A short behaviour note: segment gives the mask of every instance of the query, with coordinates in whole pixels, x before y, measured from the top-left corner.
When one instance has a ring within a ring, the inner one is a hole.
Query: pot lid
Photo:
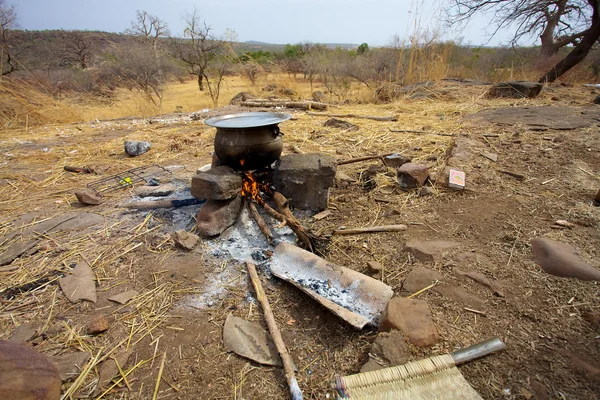
[[[210,118],[204,121],[205,124],[217,128],[248,128],[266,126],[278,124],[291,118],[290,114],[283,113],[263,112],[246,112],[240,113],[223,115]]]

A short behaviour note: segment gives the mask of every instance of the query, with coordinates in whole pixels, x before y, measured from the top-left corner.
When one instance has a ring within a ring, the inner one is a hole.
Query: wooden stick
[[[147,209],[164,208],[173,208],[186,206],[191,205],[201,204],[206,201],[194,198],[188,198],[186,199],[171,199],[152,201],[145,201],[126,203],[121,205],[120,207],[125,208],[143,210]]]
[[[281,214],[284,216],[288,226],[292,229],[298,238],[299,241],[303,244],[305,249],[314,253],[314,246],[311,237],[312,236],[300,223],[294,216],[290,210],[288,205],[288,201],[282,194],[278,192],[273,192],[273,198]]]
[[[246,263],[251,280],[255,290],[258,301],[261,303],[269,331],[272,337],[283,363],[287,381],[290,389],[291,396],[293,400],[302,400],[302,394],[294,374],[294,366],[290,355],[288,352],[276,322],[268,300],[266,297],[260,281],[254,264],[248,262]]]
[[[320,116],[338,118],[349,118],[368,119],[378,121],[398,121],[397,116],[367,116],[352,114],[331,114],[325,113],[307,112],[307,115],[314,116]]]
[[[283,222],[287,222],[286,217],[282,214],[275,210],[269,205],[259,198],[258,203],[264,210],[267,214],[276,219]]]
[[[453,137],[457,135],[444,133],[434,132],[421,131],[411,130],[406,130],[390,129],[390,132],[405,133],[425,134],[430,134],[435,135]]]
[[[407,225],[401,224],[397,225],[376,226],[372,227],[350,229],[338,230],[334,231],[333,234],[340,235],[346,235],[362,233],[388,232],[398,232],[407,230]]]
[[[346,160],[342,160],[337,162],[338,165],[343,165],[353,163],[375,159],[379,159],[377,158],[383,159],[383,157],[386,157],[391,155],[395,153],[386,153],[386,154],[367,156],[362,157]]]
[[[64,170],[68,172],[79,173],[85,173],[89,174],[94,173],[94,170],[92,168],[88,167],[81,167],[67,166],[63,166]]]
[[[251,214],[254,219],[259,227],[259,228],[267,240],[268,244],[273,244],[273,235],[270,229],[267,225],[262,217],[259,213],[254,202],[250,199],[245,199]]]
[[[311,101],[262,101],[250,100],[241,103],[240,106],[253,107],[276,107],[295,108],[307,110],[314,109],[327,110],[328,104]]]
[[[295,145],[292,145],[291,148],[294,153],[299,154],[305,154],[302,150]]]
[[[502,173],[513,177],[521,181],[523,181],[525,180],[525,176],[521,174],[513,172],[506,170],[502,170],[498,169],[497,171],[500,173]]]

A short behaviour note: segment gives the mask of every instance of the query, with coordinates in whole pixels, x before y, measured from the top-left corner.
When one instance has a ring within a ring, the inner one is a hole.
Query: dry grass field
[[[399,152],[429,166],[432,176],[443,169],[458,137],[472,140],[473,150],[465,160],[474,176],[467,176],[467,191],[457,192],[435,183],[432,197],[399,190],[393,170],[382,169],[366,182],[367,169],[380,163],[376,160],[337,167],[354,180],[339,183],[331,190],[330,216],[318,222],[307,216],[302,222],[317,233],[328,234],[341,226],[352,227],[407,223],[407,232],[333,237],[325,257],[329,260],[367,274],[366,261],[376,260],[385,266],[383,273],[374,276],[392,287],[396,296],[408,296],[401,283],[413,269],[424,266],[443,275],[445,285],[459,287],[479,299],[481,315],[468,310],[471,306],[431,290],[417,296],[428,303],[441,339],[433,348],[410,347],[410,359],[416,360],[464,347],[496,335],[506,342],[505,351],[460,367],[468,382],[486,399],[600,399],[600,326],[587,316],[600,314],[599,284],[546,275],[531,259],[530,239],[543,236],[573,244],[590,264],[600,268],[600,208],[591,205],[591,197],[600,186],[600,129],[596,124],[568,131],[539,131],[520,123],[505,125],[467,121],[465,117],[487,108],[554,105],[564,109],[590,105],[597,88],[547,86],[537,99],[486,99],[487,87],[437,82],[432,96],[419,99],[402,98],[390,104],[350,103],[330,107],[328,112],[367,115],[398,115],[397,123],[348,118],[360,128],[355,133],[322,126],[327,118],[289,110],[293,118],[281,125],[287,154],[293,145],[305,152],[322,152],[342,160],[365,155]],[[222,341],[222,325],[229,314],[264,324],[261,309],[247,298],[253,294],[243,263],[211,253],[219,239],[206,240],[192,253],[175,248],[167,233],[176,229],[178,217],[170,211],[132,212],[118,206],[134,197],[129,189],[113,191],[100,206],[81,206],[71,193],[97,179],[148,164],[175,166],[172,179],[187,186],[196,169],[210,162],[215,130],[189,118],[189,112],[212,108],[212,101],[191,82],[167,86],[160,109],[144,100],[136,92],[122,91],[111,105],[88,99],[53,100],[41,94],[30,123],[0,131],[0,256],[16,243],[36,239],[35,248],[0,269],[0,339],[8,339],[21,324],[35,328],[36,333],[28,345],[50,357],[87,350],[90,359],[74,371],[74,378],[63,384],[63,398],[153,399],[286,399],[289,395],[282,369],[262,366],[225,351]],[[336,398],[329,385],[335,376],[356,373],[367,360],[377,329],[356,331],[291,286],[263,275],[263,282],[285,341],[297,366],[299,383],[307,399]],[[56,281],[82,259],[91,265],[96,277],[97,302],[69,303]],[[311,97],[308,82],[283,75],[269,75],[252,86],[240,77],[227,78],[219,105],[226,105],[237,92],[248,91],[260,96],[262,87],[272,82],[298,91],[302,99]],[[435,263],[421,263],[407,256],[402,247],[408,239],[451,240],[458,244]],[[68,231],[36,230],[52,217],[83,212],[101,216],[101,223]],[[129,353],[107,390],[96,390],[103,364]],[[482,273],[502,287],[503,297],[455,273],[455,267]],[[122,152],[124,139],[151,140],[152,150],[132,159]],[[92,315],[107,314],[111,322],[108,332],[94,336],[85,330]],[[210,305],[193,308],[181,306],[189,296],[209,296],[207,287],[220,289]],[[352,100],[369,101],[373,95],[365,86],[354,85],[347,97]],[[139,293],[126,305],[116,305],[107,298],[133,288]],[[64,165],[91,166],[97,174],[74,174],[63,171]],[[559,219],[571,221],[575,227],[559,230],[550,228]],[[198,205],[182,210],[192,227]],[[241,110],[239,106],[206,111],[205,116]],[[505,169],[526,175],[523,182],[498,172]],[[498,154],[497,163],[480,156],[481,150]],[[396,133],[389,129],[411,130],[422,133]]]

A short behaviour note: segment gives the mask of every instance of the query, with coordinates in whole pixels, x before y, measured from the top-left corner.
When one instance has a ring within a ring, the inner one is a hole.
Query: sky
[[[258,41],[281,44],[306,41],[325,43],[367,43],[371,46],[382,46],[388,44],[395,33],[403,40],[416,31],[421,32],[431,28],[441,33],[444,40],[461,40],[463,44],[480,45],[484,44],[491,45],[507,44],[511,33],[502,32],[490,41],[485,31],[488,24],[484,18],[475,19],[462,31],[446,27],[441,20],[441,4],[444,0],[242,0],[220,0],[204,1],[182,0],[7,0],[7,4],[15,5],[20,28],[30,30],[62,29],[67,30],[96,30],[112,32],[122,32],[129,27],[136,14],[136,10],[144,10],[166,22],[173,36],[182,36],[185,25],[181,17],[195,9],[217,35],[222,35],[228,29],[235,31],[239,41]]]

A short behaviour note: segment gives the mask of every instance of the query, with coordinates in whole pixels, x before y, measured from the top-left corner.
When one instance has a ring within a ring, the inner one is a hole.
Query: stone
[[[273,92],[277,90],[278,89],[278,85],[274,84],[270,84],[262,88],[262,91],[267,92]]]
[[[588,281],[596,281],[600,280],[600,271],[590,265],[578,256],[575,249],[571,245],[546,238],[536,238],[531,240],[533,256],[535,261],[546,273],[560,277],[571,277]]]
[[[498,158],[498,156],[497,154],[485,151],[480,153],[482,156],[494,162],[497,162]]]
[[[419,187],[423,185],[429,176],[429,171],[428,166],[411,163],[405,163],[398,169],[397,176],[399,184],[401,189],[406,190],[414,189]]]
[[[329,204],[329,194],[330,188],[334,185],[336,173],[336,159],[332,156],[321,154],[288,154],[277,161],[273,174],[273,184],[281,194],[287,198],[295,208],[316,211],[321,211],[327,209]]]
[[[108,330],[110,326],[110,321],[109,317],[105,314],[94,314],[90,319],[87,326],[87,333],[91,335],[96,335],[104,332]]]
[[[172,184],[169,183],[165,184],[161,184],[157,186],[150,186],[146,185],[134,188],[135,195],[142,197],[162,197],[167,196],[171,194],[177,190],[177,187]]]
[[[294,97],[298,95],[298,93],[294,90],[290,88],[282,87],[277,90],[277,93],[283,96],[292,97]]]
[[[115,359],[122,370],[133,352],[133,348],[128,350],[120,350],[113,356],[104,361],[101,366],[99,371],[98,384],[94,396],[100,395],[102,391],[108,387],[114,377],[119,374],[119,372]]]
[[[23,323],[16,328],[11,335],[8,340],[13,343],[20,344],[24,344],[32,339],[37,336],[37,332],[38,326],[33,324],[27,323]]]
[[[345,173],[340,171],[337,171],[336,174],[336,182],[339,184],[343,182],[352,183],[354,183],[358,181]]]
[[[331,118],[326,121],[323,126],[327,127],[336,128],[337,128],[350,132],[359,130],[358,126],[346,121],[340,120],[335,118]]]
[[[192,233],[188,232],[184,230],[179,230],[171,233],[171,237],[174,241],[177,246],[186,250],[190,251],[194,249],[198,244],[200,242],[200,238],[196,235]]]
[[[128,140],[124,142],[124,149],[126,153],[130,156],[138,156],[145,153],[149,151],[151,147],[151,143],[143,141],[132,141]]]
[[[489,289],[495,294],[500,297],[504,297],[501,286],[499,283],[490,279],[484,275],[478,272],[472,271],[463,271],[457,267],[453,268],[453,272],[457,274],[468,278],[479,283],[485,287]]]
[[[599,103],[600,105],[600,95],[599,95],[595,97],[593,101],[593,103],[598,105]]]
[[[64,354],[52,357],[51,360],[58,371],[61,379],[64,382],[75,379],[81,372],[91,355],[92,354],[86,351],[84,352],[80,352]]]
[[[98,205],[102,203],[102,194],[98,193],[91,189],[84,189],[82,190],[78,190],[74,192],[77,199],[80,203],[90,205]]]
[[[220,166],[212,168],[206,172],[197,174],[192,178],[191,187],[191,194],[198,199],[215,200],[226,200],[231,199],[240,193],[242,186],[242,177],[232,171],[234,170],[227,166]]]
[[[447,250],[458,245],[457,243],[450,241],[437,240],[431,241],[427,241],[412,239],[404,244],[404,251],[409,253],[419,260],[419,261],[432,263],[437,261],[441,261],[442,254]]]
[[[138,292],[139,291],[133,290],[130,290],[114,295],[108,298],[109,301],[112,301],[122,305],[127,303],[130,300],[136,296],[137,296]]]
[[[441,281],[443,277],[437,272],[420,266],[413,269],[406,277],[402,285],[402,289],[412,293],[416,292],[430,285],[436,281]]]
[[[431,187],[427,186],[422,186],[420,190],[419,191],[419,197],[425,197],[430,196],[435,194],[435,190]]]
[[[397,330],[392,330],[389,332],[380,332],[372,345],[371,352],[386,362],[388,367],[395,366],[404,364],[409,361],[411,354],[410,349],[406,342],[403,334]]]
[[[382,271],[383,269],[383,267],[379,262],[375,261],[368,261],[367,263],[367,267],[371,273],[378,273]]]
[[[316,102],[324,102],[326,98],[325,94],[321,91],[314,91],[312,94],[312,100]]]
[[[56,368],[47,356],[24,346],[2,340],[0,340],[0,399],[23,400],[56,400],[60,399],[61,391],[61,378]]]
[[[82,300],[89,301],[95,303],[97,300],[96,286],[95,288],[96,277],[93,271],[85,260],[75,266],[73,273],[65,277],[59,279],[59,284],[66,297],[73,303],[76,303]]]
[[[394,168],[398,168],[405,164],[409,163],[412,161],[412,157],[402,155],[397,153],[387,156],[383,157],[384,164],[388,167]]]
[[[600,205],[600,188],[599,188],[594,198],[594,200],[596,204],[596,205]]]
[[[229,103],[231,105],[238,105],[245,101],[257,98],[255,96],[248,92],[241,92],[239,93],[233,97]]]
[[[281,360],[270,334],[257,323],[250,322],[234,316],[230,314],[227,317],[223,329],[223,344],[226,350],[247,358],[261,364],[276,366],[282,366]]]
[[[543,88],[543,84],[537,82],[521,81],[508,81],[504,82],[501,82],[492,86],[488,92],[488,96],[491,98],[533,98],[537,97]]]
[[[439,338],[438,332],[434,324],[426,301],[415,299],[411,299],[396,297],[390,300],[382,317],[380,327],[380,331],[388,332],[394,329],[401,331],[410,343],[418,347],[428,347],[433,345],[438,342]]]
[[[209,200],[203,204],[196,216],[197,222],[197,232],[202,237],[213,237],[218,235],[235,223],[242,209],[243,203],[241,195],[239,195],[229,200]]]
[[[377,361],[371,358],[369,358],[369,360],[361,367],[360,371],[361,373],[374,371],[386,368],[384,364]]]

